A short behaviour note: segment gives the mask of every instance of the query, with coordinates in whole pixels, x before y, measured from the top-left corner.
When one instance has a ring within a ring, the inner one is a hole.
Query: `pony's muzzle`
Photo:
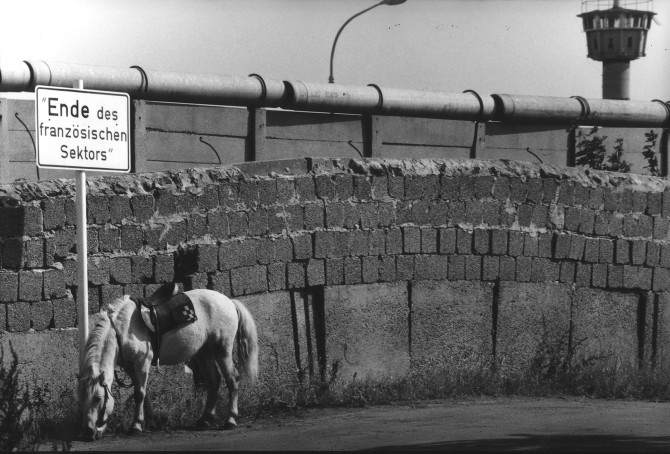
[[[82,433],[83,437],[89,441],[93,441],[97,438],[95,436],[97,432],[95,428],[90,427],[87,427],[83,428]]]

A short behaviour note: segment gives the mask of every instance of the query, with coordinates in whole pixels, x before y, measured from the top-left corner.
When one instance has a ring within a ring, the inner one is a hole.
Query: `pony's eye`
[[[100,400],[102,400],[100,396],[94,396],[92,399],[93,402],[97,404],[98,403],[102,401]]]

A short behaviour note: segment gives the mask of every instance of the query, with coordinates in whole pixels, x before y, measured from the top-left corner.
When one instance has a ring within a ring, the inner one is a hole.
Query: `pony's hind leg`
[[[228,409],[226,421],[223,427],[224,430],[229,430],[237,427],[238,409],[238,390],[239,374],[234,364],[231,351],[226,354],[220,355],[216,357],[217,362],[222,372],[228,391]]]
[[[217,369],[216,365],[211,357],[201,357],[197,359],[200,372],[203,373],[206,378],[206,385],[207,393],[205,406],[202,415],[196,423],[196,427],[201,428],[210,428],[214,423],[216,411],[216,403],[218,399],[218,395],[221,382],[221,375]]]

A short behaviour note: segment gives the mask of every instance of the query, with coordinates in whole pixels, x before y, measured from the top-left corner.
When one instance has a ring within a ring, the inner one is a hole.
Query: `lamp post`
[[[330,61],[330,68],[329,83],[334,83],[333,68],[333,63],[335,50],[337,42],[342,31],[352,20],[361,15],[381,5],[387,5],[392,6],[402,4],[407,0],[383,0],[378,3],[368,8],[363,10],[349,18],[340,28],[337,33],[333,43],[331,52]]]

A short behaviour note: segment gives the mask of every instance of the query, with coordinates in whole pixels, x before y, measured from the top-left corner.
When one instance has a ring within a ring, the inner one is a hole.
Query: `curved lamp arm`
[[[378,3],[370,7],[363,10],[349,18],[340,28],[337,33],[332,46],[330,60],[330,66],[329,83],[334,83],[333,68],[333,64],[336,45],[340,35],[342,31],[352,20],[361,15],[381,5],[397,5],[405,2],[407,0],[383,0]]]

